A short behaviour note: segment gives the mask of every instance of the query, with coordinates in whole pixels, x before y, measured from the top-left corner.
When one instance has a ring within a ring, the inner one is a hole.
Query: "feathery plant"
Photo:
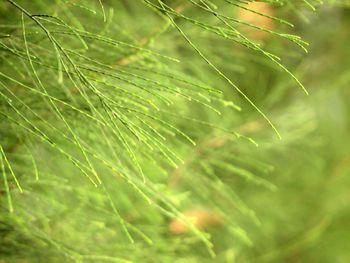
[[[257,188],[276,191],[277,187],[266,176],[273,171],[273,164],[253,156],[260,141],[268,151],[281,144],[276,140],[269,146],[274,131],[277,138],[286,137],[284,144],[288,145],[313,132],[315,128],[311,121],[313,113],[297,107],[288,115],[278,112],[268,114],[281,97],[298,88],[308,95],[305,87],[279,57],[290,53],[289,61],[307,52],[308,43],[292,33],[294,25],[274,13],[284,15],[296,14],[306,18],[304,9],[314,10],[322,1],[280,1],[276,0],[264,1],[274,14],[261,12],[251,7],[251,1],[226,0],[216,1],[201,0],[77,1],[19,1],[2,1],[0,8],[0,167],[3,181],[1,185],[0,242],[0,258],[8,262],[76,262],[176,262],[206,262],[216,256],[220,262],[229,262],[238,247],[252,247],[253,242],[246,231],[247,220],[258,227],[261,223],[254,211],[245,202],[236,186],[252,183]],[[255,72],[273,72],[277,89],[268,87],[260,93],[269,100],[263,104],[257,95],[260,88],[253,80]],[[208,210],[203,213],[204,227],[187,215],[184,211],[204,206]],[[273,28],[245,20],[240,11],[274,22]],[[249,86],[237,84],[236,79],[250,80]],[[263,33],[266,39],[257,38],[254,32]],[[185,234],[176,233],[179,226]],[[236,248],[227,249],[225,243]],[[229,234],[220,238],[222,231]],[[285,132],[280,135],[279,125]]]

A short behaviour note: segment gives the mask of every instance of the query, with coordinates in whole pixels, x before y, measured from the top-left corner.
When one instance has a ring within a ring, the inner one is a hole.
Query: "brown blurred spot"
[[[143,45],[147,44],[147,43],[149,40],[149,38],[145,37],[141,39],[140,44]]]
[[[218,226],[223,222],[223,218],[222,217],[218,212],[207,208],[205,208],[199,207],[201,208],[196,208],[188,212],[184,213],[184,216],[197,228],[201,230],[203,230],[211,226]],[[185,222],[182,221],[178,219],[171,221],[169,225],[169,229],[172,233],[177,235],[182,234],[188,232],[188,228]]]
[[[184,5],[180,4],[182,5],[180,5],[175,8],[175,12],[176,11],[180,13],[184,10]]]
[[[217,148],[222,146],[225,145],[228,140],[228,138],[226,137],[216,137],[218,138],[213,138],[213,139],[209,141],[208,146],[208,147],[213,148]]]
[[[135,61],[140,57],[136,55],[133,55],[131,56],[130,57],[121,59],[116,62],[119,65],[125,65],[129,64],[134,61]]]
[[[65,105],[61,102],[56,102],[56,105],[59,107],[63,107]]]
[[[71,91],[72,94],[77,94],[78,92],[79,91],[75,88],[72,88]]]

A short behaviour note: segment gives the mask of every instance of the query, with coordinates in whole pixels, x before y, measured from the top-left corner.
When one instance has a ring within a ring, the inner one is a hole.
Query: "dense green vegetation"
[[[1,0],[0,9],[0,263],[31,262],[182,262],[348,262],[350,258],[350,200],[348,188],[350,184],[350,90],[350,1],[274,0],[260,2],[233,0],[98,0],[81,1]]]

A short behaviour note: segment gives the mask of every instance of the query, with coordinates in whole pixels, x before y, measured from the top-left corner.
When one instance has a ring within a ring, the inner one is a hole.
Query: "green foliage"
[[[350,256],[348,223],[350,216],[346,209],[349,202],[347,191],[350,157],[348,87],[350,82],[349,15],[346,0],[319,6],[321,1],[270,0],[265,2],[263,11],[255,10],[248,1],[225,0],[217,1],[200,0],[78,1],[2,0],[0,12],[0,171],[3,182],[0,186],[0,262],[345,262]],[[249,14],[255,17],[253,21],[246,18]]]

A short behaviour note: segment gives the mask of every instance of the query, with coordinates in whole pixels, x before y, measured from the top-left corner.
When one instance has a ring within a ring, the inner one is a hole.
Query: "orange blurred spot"
[[[125,58],[118,60],[117,63],[119,65],[125,65],[129,63],[129,59]]]
[[[259,27],[271,30],[275,28],[275,21],[271,19],[255,13],[244,9],[240,9],[237,15],[239,20],[248,23],[252,24]],[[244,6],[257,12],[270,16],[274,16],[275,10],[274,12],[274,8],[271,4],[260,2],[253,2]],[[269,39],[272,35],[270,33],[254,28],[248,26],[244,26],[243,32],[249,37],[262,40]]]
[[[179,12],[179,13],[183,11],[184,9],[184,5],[180,4],[182,5],[177,6],[175,9],[175,11]]]
[[[125,65],[129,64],[134,61],[135,61],[140,57],[136,55],[133,55],[131,56],[130,57],[121,59],[116,62],[119,65]]]
[[[145,37],[141,39],[140,43],[143,45],[147,43],[149,39],[150,38]]]
[[[221,224],[223,220],[222,216],[217,212],[213,210],[202,208],[197,208],[185,213],[184,214],[184,215],[195,227],[202,230],[207,228],[211,226],[217,226]],[[177,235],[182,234],[188,232],[188,228],[185,222],[177,219],[172,221],[171,221],[169,225],[169,229],[172,233]]]

